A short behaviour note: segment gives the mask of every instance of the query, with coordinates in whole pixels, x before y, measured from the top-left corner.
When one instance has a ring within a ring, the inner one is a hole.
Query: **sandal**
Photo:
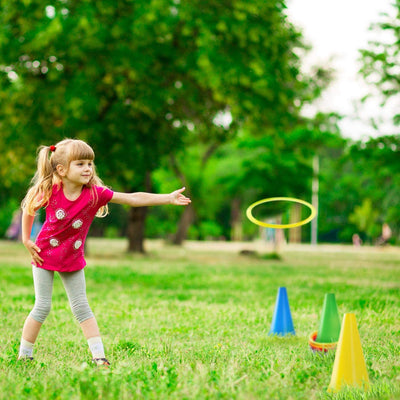
[[[105,358],[93,358],[92,361],[97,366],[103,366],[107,367],[110,366],[110,362]]]
[[[18,361],[32,361],[35,359],[31,356],[20,356],[19,358],[18,356]]]

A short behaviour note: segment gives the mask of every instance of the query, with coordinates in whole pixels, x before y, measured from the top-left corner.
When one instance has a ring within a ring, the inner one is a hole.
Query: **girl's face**
[[[83,185],[88,184],[93,176],[93,161],[88,159],[78,160],[71,161],[68,169],[62,179],[66,179],[73,183],[79,185]]]

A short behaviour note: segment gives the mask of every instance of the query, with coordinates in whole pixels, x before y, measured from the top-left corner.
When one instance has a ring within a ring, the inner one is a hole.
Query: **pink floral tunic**
[[[84,244],[90,226],[99,208],[107,204],[113,196],[113,192],[109,188],[95,186],[91,188],[84,187],[79,197],[73,201],[67,199],[63,192],[62,186],[53,185],[53,190],[46,209],[46,220],[35,242],[41,250],[39,254],[44,260],[41,266],[36,265],[44,269],[65,272],[70,272],[79,270],[84,268],[86,264],[84,257]]]

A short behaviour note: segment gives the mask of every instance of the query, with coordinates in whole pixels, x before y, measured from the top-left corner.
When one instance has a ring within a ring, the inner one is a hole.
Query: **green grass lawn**
[[[89,241],[89,254],[86,272],[88,298],[100,326],[107,355],[113,366],[107,370],[92,367],[86,342],[71,314],[65,292],[59,277],[55,279],[52,310],[41,331],[35,347],[35,361],[31,363],[16,362],[22,325],[34,302],[34,293],[28,255],[21,244],[0,241],[1,313],[3,328],[0,343],[0,397],[6,399],[129,399],[133,398],[162,399],[400,399],[400,250],[336,248],[287,249],[282,252],[282,260],[271,260],[255,256],[240,256],[238,252],[187,246],[183,248],[153,245],[146,256],[132,256],[124,253],[125,241],[93,240]],[[340,315],[352,311],[356,316],[371,386],[369,393],[349,390],[334,396],[326,392],[332,373],[334,354],[323,356],[312,353],[308,346],[308,335],[318,328],[324,297],[327,292],[335,293]],[[277,291],[281,285],[287,288],[296,336],[280,338],[268,336],[273,314]]]

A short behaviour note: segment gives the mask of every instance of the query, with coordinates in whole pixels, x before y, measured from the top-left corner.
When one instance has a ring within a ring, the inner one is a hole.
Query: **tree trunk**
[[[128,237],[128,252],[132,252],[145,253],[144,243],[145,233],[145,225],[147,213],[147,207],[133,207],[129,210],[128,219],[127,235]],[[151,176],[150,172],[146,172],[145,177],[144,187],[146,192],[151,192]]]
[[[147,212],[147,207],[132,207],[129,211],[129,216],[127,232],[129,241],[128,252],[134,252],[145,253],[144,244],[145,220]]]
[[[179,222],[177,231],[173,238],[172,243],[176,245],[181,245],[186,237],[187,237],[187,233],[190,226],[193,222],[195,217],[193,206],[189,204],[190,205],[186,206],[182,215]]]
[[[282,229],[275,229],[274,245],[274,249],[273,251],[278,254],[280,253],[282,245],[285,239],[284,232],[284,230]],[[279,216],[275,219],[277,220],[273,223],[279,224],[282,224],[282,216]]]
[[[295,223],[301,221],[301,216],[302,208],[301,204],[295,203],[291,205],[290,214],[290,223]],[[301,227],[296,227],[289,230],[289,243],[301,243]]]
[[[241,215],[240,203],[240,199],[236,198],[234,198],[231,203],[231,240],[234,241],[241,241],[243,238],[243,227]]]

